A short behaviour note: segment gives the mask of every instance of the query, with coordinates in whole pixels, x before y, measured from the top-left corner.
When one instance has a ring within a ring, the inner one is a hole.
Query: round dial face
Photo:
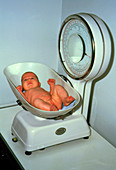
[[[59,52],[61,61],[67,73],[73,78],[77,79],[81,79],[85,77],[90,71],[92,66],[93,56],[94,47],[93,38],[91,31],[89,27],[86,22],[81,17],[77,16],[75,17],[70,18],[66,21],[65,21],[61,28],[60,34],[59,37]]]

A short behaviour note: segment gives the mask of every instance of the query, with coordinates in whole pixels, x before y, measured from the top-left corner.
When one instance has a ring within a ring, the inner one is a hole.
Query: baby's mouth
[[[31,81],[30,83],[29,81],[28,85],[32,85]]]

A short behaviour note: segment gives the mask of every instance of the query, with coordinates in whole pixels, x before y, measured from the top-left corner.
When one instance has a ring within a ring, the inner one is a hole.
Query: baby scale
[[[62,24],[59,35],[58,45],[60,60],[64,69],[67,74],[68,80],[73,84],[74,88],[73,88],[58,75],[55,71],[44,65],[39,63],[20,63],[11,65],[5,68],[4,73],[14,93],[25,109],[17,113],[13,121],[11,130],[14,136],[23,143],[25,152],[26,154],[30,154],[33,151],[57,144],[62,143],[76,139],[90,137],[90,129],[87,123],[87,118],[89,106],[90,97],[92,81],[97,78],[104,74],[109,64],[111,56],[111,41],[110,34],[108,28],[104,22],[100,18],[95,15],[86,13],[79,13],[67,17]],[[50,78],[54,78],[56,80],[56,84],[62,84],[69,94],[76,98],[76,103],[70,107],[65,110],[57,111],[52,111],[50,112],[37,109],[30,105],[19,93],[16,88],[20,83],[21,75],[26,71],[32,71],[36,73],[39,77],[42,87],[48,90],[47,80]]]

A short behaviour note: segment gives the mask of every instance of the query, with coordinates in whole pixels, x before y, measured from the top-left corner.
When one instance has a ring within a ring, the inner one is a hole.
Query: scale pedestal
[[[63,120],[61,119],[57,120],[53,119],[46,119],[35,116],[31,113],[27,111],[22,111],[18,112],[14,119],[12,126],[12,132],[14,136],[15,134],[17,138],[23,143],[25,151],[32,151],[45,148],[56,144],[62,143],[76,139],[85,137],[89,137],[90,133],[90,129],[86,122],[86,120],[83,115],[79,114],[73,113],[73,115],[67,117]]]

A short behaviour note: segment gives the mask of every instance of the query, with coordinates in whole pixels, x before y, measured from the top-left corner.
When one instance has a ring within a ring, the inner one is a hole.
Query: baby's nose
[[[27,82],[30,82],[31,80],[32,79],[28,78]]]

